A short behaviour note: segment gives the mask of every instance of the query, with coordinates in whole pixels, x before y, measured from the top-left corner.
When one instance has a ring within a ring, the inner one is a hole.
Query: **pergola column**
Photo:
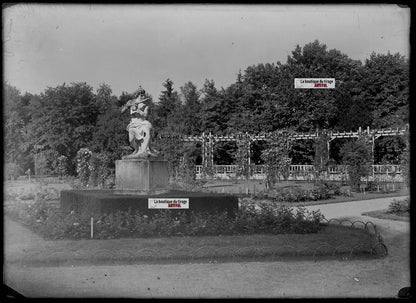
[[[202,169],[205,176],[208,167],[212,167],[214,165],[213,160],[213,137],[211,133],[210,132],[208,136],[203,133],[202,136]]]
[[[334,140],[336,138],[331,136],[327,141],[327,149],[328,155],[327,159],[329,162],[330,158],[330,142]]]

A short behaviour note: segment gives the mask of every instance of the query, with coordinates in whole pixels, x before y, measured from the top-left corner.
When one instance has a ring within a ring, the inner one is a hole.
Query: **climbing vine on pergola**
[[[271,134],[272,139],[269,144],[269,147],[265,150],[263,152],[261,156],[265,163],[266,180],[268,187],[272,187],[280,178],[281,174],[286,181],[289,176],[289,170],[291,162],[291,158],[289,156],[290,151],[292,150],[293,142],[293,131],[285,130],[283,131],[275,132]]]
[[[364,137],[366,142],[371,145],[371,153],[374,158],[374,143],[376,139],[385,136],[404,136],[408,131],[408,124],[400,129],[372,129],[368,128],[364,130],[360,127],[357,131],[335,131],[323,130],[312,132],[294,132],[286,130],[280,130],[269,133],[253,134],[243,133],[224,135],[203,134],[196,136],[187,136],[178,134],[164,133],[159,135],[159,139],[174,138],[183,142],[192,142],[201,143],[202,149],[202,174],[205,176],[212,176],[214,172],[214,163],[213,156],[215,143],[220,142],[236,142],[237,148],[235,155],[238,175],[248,177],[252,172],[252,166],[250,162],[250,148],[252,143],[256,141],[261,141],[272,142],[283,136],[287,135],[290,140],[315,140],[315,147],[320,150],[315,150],[315,155],[320,158],[315,160],[315,166],[318,166],[320,170],[325,170],[328,165],[330,144],[334,139],[356,138],[356,139]]]

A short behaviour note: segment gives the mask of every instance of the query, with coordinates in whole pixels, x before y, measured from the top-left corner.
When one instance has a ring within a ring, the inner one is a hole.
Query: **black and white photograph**
[[[37,298],[223,299],[231,298],[411,298],[410,247],[410,128],[409,124],[410,6],[389,4],[109,4],[17,3],[2,6],[3,56],[3,291],[6,299]]]

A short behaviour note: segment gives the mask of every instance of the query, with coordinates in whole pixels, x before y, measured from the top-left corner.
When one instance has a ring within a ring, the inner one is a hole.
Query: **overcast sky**
[[[20,4],[3,10],[4,80],[24,92],[39,93],[50,87],[73,82],[86,82],[96,90],[101,82],[110,85],[115,95],[119,96],[122,91],[133,92],[139,84],[157,100],[163,88],[162,84],[168,77],[173,81],[177,90],[190,80],[201,89],[205,79],[215,80],[217,88],[226,87],[235,82],[238,71],[259,63],[286,63],[287,57],[298,43],[302,46],[317,39],[330,49],[335,48],[354,59],[365,60],[373,50],[377,53],[398,52],[409,57],[409,46],[410,9],[391,5],[343,5],[327,6],[323,5],[297,6],[270,5],[266,6],[249,5],[158,5],[24,5]]]

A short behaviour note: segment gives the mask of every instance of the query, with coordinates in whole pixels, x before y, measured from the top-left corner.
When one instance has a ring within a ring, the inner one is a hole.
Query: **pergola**
[[[249,143],[242,148],[250,149],[251,143],[257,141],[272,141],[280,132],[261,134],[253,135],[255,134],[244,133],[225,135],[214,135],[211,133],[206,134],[204,133],[198,136],[190,136],[174,134],[161,134],[160,138],[178,138],[184,142],[199,142],[202,146],[202,164],[203,170],[210,166],[214,165],[213,159],[214,151],[214,144],[218,142],[238,142],[244,140]],[[409,130],[409,124],[404,127],[393,129],[370,129],[368,126],[364,131],[361,127],[356,131],[341,131],[319,130],[312,132],[301,132],[291,134],[291,140],[314,140],[324,135],[327,140],[327,147],[329,152],[331,142],[336,139],[353,138],[359,138],[364,136],[371,140],[372,148],[372,155],[374,155],[375,140],[384,136],[404,136]]]

